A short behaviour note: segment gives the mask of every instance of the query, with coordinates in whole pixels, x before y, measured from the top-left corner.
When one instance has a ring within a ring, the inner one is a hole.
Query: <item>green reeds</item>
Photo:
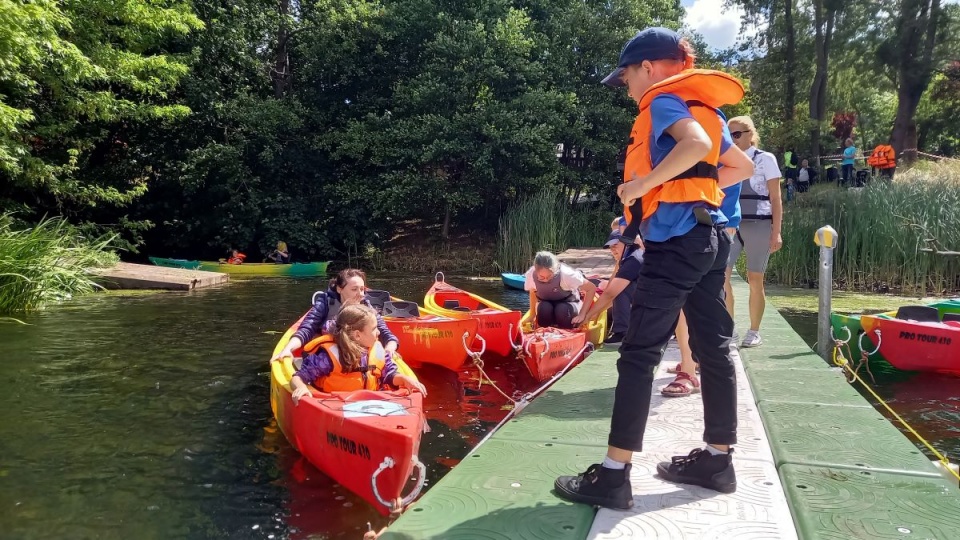
[[[936,165],[899,172],[893,182],[876,178],[863,189],[840,189],[833,185],[817,185],[785,206],[783,229],[783,248],[772,256],[767,275],[770,282],[790,286],[812,286],[818,279],[819,248],[813,244],[814,232],[823,225],[832,225],[839,232],[839,243],[834,255],[834,279],[838,288],[849,290],[895,291],[922,296],[948,294],[960,290],[960,257],[940,255],[922,250],[929,247],[941,251],[960,251],[960,169],[956,166]]]
[[[0,314],[20,313],[39,309],[48,304],[93,291],[98,287],[87,270],[94,267],[113,265],[117,259],[115,254],[105,251],[113,238],[104,239],[91,243],[78,234],[70,225],[60,218],[45,219],[31,227],[17,228],[10,214],[2,214],[0,218]]]
[[[545,190],[510,207],[500,219],[499,227],[496,263],[502,271],[523,272],[530,266],[535,252],[542,250],[549,250],[558,253],[570,247],[602,247],[610,231],[609,225],[615,215],[601,209],[585,207],[572,208],[569,202],[552,190]]]

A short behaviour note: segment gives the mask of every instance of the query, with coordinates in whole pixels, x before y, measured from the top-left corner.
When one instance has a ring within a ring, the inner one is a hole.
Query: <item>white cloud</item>
[[[683,4],[686,11],[684,22],[687,26],[702,35],[708,46],[715,49],[725,49],[734,45],[740,33],[741,21],[743,13],[739,7],[726,7],[723,0],[684,0]]]

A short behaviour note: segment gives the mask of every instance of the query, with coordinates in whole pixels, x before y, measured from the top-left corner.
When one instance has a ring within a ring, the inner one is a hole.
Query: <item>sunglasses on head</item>
[[[738,139],[743,135],[750,132],[750,130],[741,130],[739,131],[735,131],[731,132],[731,136],[735,139]]]

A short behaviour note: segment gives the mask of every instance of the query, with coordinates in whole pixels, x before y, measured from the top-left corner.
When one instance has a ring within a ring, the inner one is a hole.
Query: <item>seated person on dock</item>
[[[597,287],[585,278],[582,272],[560,262],[555,254],[545,251],[536,253],[533,266],[525,273],[525,289],[530,293],[530,308],[533,313],[533,320],[536,327],[553,327],[567,329],[575,328],[572,321],[577,314],[587,312],[593,303]],[[585,296],[585,301],[581,300],[581,291]]]
[[[304,347],[302,364],[291,379],[292,397],[296,405],[301,398],[312,395],[309,384],[325,392],[343,391],[347,392],[364,389],[379,390],[388,385],[420,392],[426,395],[425,387],[414,378],[400,373],[393,359],[394,353],[386,351],[378,341],[379,335],[376,312],[367,305],[353,304],[342,308],[336,318],[336,323],[332,333],[313,340]]]
[[[290,255],[286,243],[280,240],[277,244],[276,249],[267,255],[267,260],[280,264],[285,264],[290,263]]]
[[[303,319],[298,329],[288,344],[274,359],[292,356],[292,352],[309,342],[315,337],[326,332],[343,308],[350,305],[361,304],[373,308],[365,295],[365,285],[366,275],[362,270],[351,268],[340,271],[329,283],[327,291],[314,295],[314,305]],[[395,352],[399,344],[398,338],[389,330],[381,316],[377,313],[376,317],[381,343],[388,352]]]
[[[242,264],[246,257],[246,255],[236,249],[232,249],[231,256],[226,260],[227,264],[238,264],[236,265]]]

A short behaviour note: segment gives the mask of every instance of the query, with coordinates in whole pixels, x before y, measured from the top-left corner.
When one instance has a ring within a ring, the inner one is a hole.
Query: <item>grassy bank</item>
[[[524,200],[508,209],[500,220],[495,262],[502,271],[523,272],[530,266],[534,254],[541,250],[549,250],[558,253],[570,247],[602,246],[610,230],[609,225],[614,216],[611,212],[589,207],[573,208],[553,191],[543,191]]]
[[[47,219],[31,227],[18,227],[10,214],[0,215],[0,314],[13,314],[39,309],[50,303],[93,291],[98,288],[87,272],[88,268],[115,264],[117,260],[116,254],[106,251],[111,239],[91,242],[79,235],[74,229],[59,218]]]
[[[818,275],[819,249],[812,242],[818,227],[829,224],[839,232],[839,244],[834,256],[835,261],[834,276],[838,289],[885,292],[894,291],[920,296],[948,294],[960,290],[960,258],[922,252],[923,248],[935,245],[941,250],[960,250],[960,166],[937,165],[900,172],[893,182],[877,181],[863,189],[839,189],[833,185],[816,185],[810,192],[802,194],[785,207],[783,230],[783,249],[771,258],[768,274],[770,282],[788,286],[811,286],[816,283]]]

